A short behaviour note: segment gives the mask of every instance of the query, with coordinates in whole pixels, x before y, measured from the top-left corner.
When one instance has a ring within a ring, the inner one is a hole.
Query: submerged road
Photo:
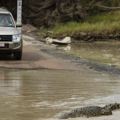
[[[40,50],[48,47],[48,46],[44,44],[39,41],[35,40],[35,38],[27,36],[28,35],[23,35],[23,56],[21,61],[17,61],[10,59],[10,57],[5,58],[7,57],[5,56],[0,56],[0,68],[5,68],[22,69],[45,69],[43,68],[48,69],[70,69],[74,70],[77,69],[75,65],[71,64],[71,62],[70,61],[59,58],[56,57],[46,53],[45,53]]]
[[[72,109],[76,107],[86,106],[93,105],[97,105],[102,106],[111,103],[116,103],[114,102],[120,103],[120,75],[106,73],[90,69],[84,64],[78,64],[74,62],[70,59],[59,55],[55,53],[53,49],[49,46],[44,44],[32,37],[25,35],[23,37],[24,40],[23,57],[21,61],[12,60],[8,57],[1,56],[0,63],[0,68],[8,68],[6,69],[0,69],[0,120],[59,120],[54,117],[58,114],[64,111]],[[91,118],[76,118],[70,120],[119,120],[120,116],[120,111],[114,111],[112,116],[106,116]]]

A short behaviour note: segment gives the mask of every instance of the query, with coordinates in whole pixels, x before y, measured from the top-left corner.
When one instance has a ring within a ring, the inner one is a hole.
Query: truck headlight
[[[20,42],[21,40],[21,34],[17,34],[13,35],[13,42]]]

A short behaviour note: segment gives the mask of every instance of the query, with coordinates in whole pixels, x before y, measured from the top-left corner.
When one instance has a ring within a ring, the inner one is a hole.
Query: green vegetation
[[[64,36],[68,35],[70,36],[75,34],[78,33],[82,32],[99,34],[100,33],[115,33],[120,31],[120,11],[112,11],[114,12],[103,13],[95,16],[91,16],[87,18],[84,22],[70,22],[62,24],[57,24],[53,27],[46,30],[44,30],[44,32],[51,31],[52,38],[53,37]]]

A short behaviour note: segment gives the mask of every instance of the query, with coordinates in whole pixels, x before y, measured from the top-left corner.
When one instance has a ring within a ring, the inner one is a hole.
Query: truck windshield
[[[9,14],[0,14],[0,27],[15,27],[12,16]]]

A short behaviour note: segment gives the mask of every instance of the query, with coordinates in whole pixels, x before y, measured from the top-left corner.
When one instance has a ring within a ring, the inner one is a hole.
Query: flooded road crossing
[[[119,92],[120,84],[120,76],[117,75],[107,74],[102,73],[84,69],[80,71],[76,71],[54,70],[12,70],[8,69],[10,70],[0,70],[0,114],[1,120],[40,120],[44,119],[53,118],[57,113],[77,107],[85,106],[90,105],[103,105],[120,101],[120,90]]]

